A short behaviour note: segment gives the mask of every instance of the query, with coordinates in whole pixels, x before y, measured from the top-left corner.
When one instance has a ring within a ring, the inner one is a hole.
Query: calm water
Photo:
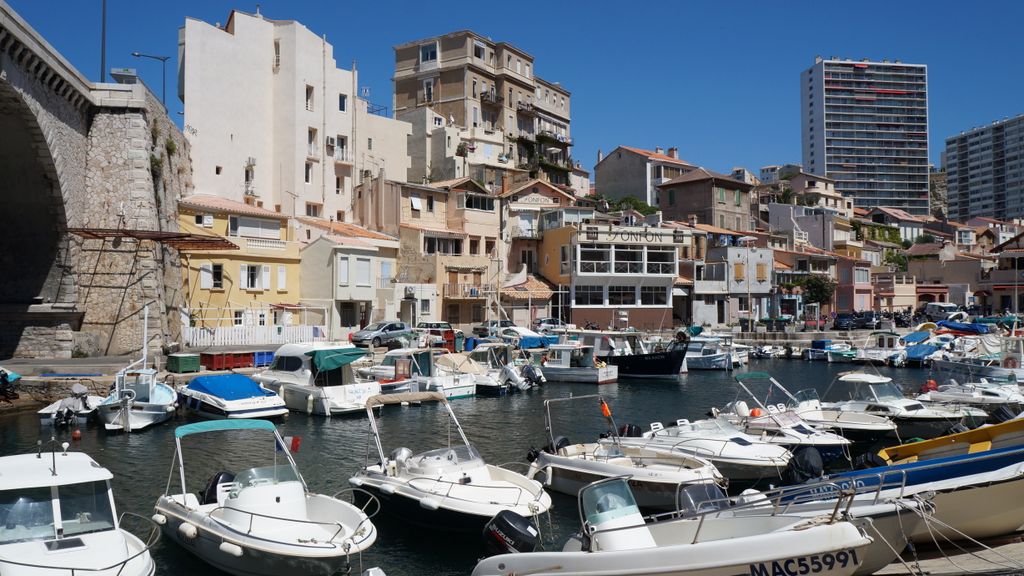
[[[150,516],[154,502],[166,486],[174,449],[173,428],[188,421],[183,414],[174,421],[133,435],[112,435],[94,427],[85,430],[72,449],[86,452],[114,473],[114,490],[119,510]],[[506,398],[478,398],[453,400],[453,407],[468,436],[489,463],[525,462],[527,449],[548,443],[544,427],[544,399],[594,393],[593,386],[549,384],[542,390]],[[737,389],[731,374],[721,371],[694,372],[669,382],[624,382],[599,388],[611,406],[617,424],[637,424],[646,429],[649,422],[702,418],[710,408],[736,399]],[[329,495],[348,487],[347,479],[365,464],[368,452],[366,418],[323,418],[292,414],[278,427],[282,436],[301,436],[301,449],[294,457],[310,488]],[[402,527],[382,514],[374,519],[380,533],[377,542],[363,557],[363,567],[380,566],[390,576],[468,574],[480,554],[476,539],[460,540]],[[402,445],[417,450],[440,446],[449,430],[437,405],[385,408],[379,420],[385,452]],[[768,371],[792,391],[813,387],[823,392],[838,372],[851,367],[789,360],[754,360],[750,369]],[[575,441],[590,441],[607,428],[596,404],[585,401],[561,404],[554,410],[555,435],[564,435]],[[40,431],[35,414],[0,417],[0,456],[32,451],[38,438],[49,439],[50,430]],[[161,539],[154,551],[159,574],[222,575],[168,541]],[[215,435],[199,440],[186,448],[186,465],[198,463],[217,468],[241,470],[241,454],[225,454]],[[575,499],[554,493],[555,507],[551,515],[551,534],[558,547],[579,526]],[[896,370],[883,367],[878,370],[906,388],[916,389],[928,378],[927,370]],[[202,486],[189,484],[189,491],[201,490]]]

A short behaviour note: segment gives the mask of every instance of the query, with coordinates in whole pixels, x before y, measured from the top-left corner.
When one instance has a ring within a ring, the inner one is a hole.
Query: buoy
[[[167,520],[166,516],[160,513],[156,513],[151,517],[153,521],[157,524],[162,526],[166,524]]]
[[[239,545],[229,542],[224,541],[219,546],[220,550],[225,553],[235,557],[241,557],[243,553],[243,549]]]
[[[179,525],[178,530],[183,537],[190,540],[196,538],[198,534],[198,528],[194,525],[188,522],[184,522]]]
[[[71,436],[72,440],[77,441],[81,440],[82,436],[82,434],[80,430],[76,429],[74,431],[73,429]]]
[[[761,409],[759,408],[753,408],[750,412],[750,416],[756,418],[761,417],[763,413]]]

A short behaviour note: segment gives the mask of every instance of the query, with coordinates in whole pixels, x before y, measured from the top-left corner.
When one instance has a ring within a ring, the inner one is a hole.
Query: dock
[[[957,545],[944,542],[943,551],[932,549],[918,551],[915,559],[914,554],[905,551],[903,558],[905,564],[898,561],[875,573],[879,575],[909,575],[948,576],[967,574],[992,576],[1001,575],[1024,575],[1024,535],[991,539],[984,542],[988,549],[962,542]]]

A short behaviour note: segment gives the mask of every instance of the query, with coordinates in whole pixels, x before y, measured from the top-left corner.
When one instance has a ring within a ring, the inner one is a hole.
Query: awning
[[[314,364],[318,371],[327,371],[339,368],[349,364],[368,354],[368,350],[359,348],[340,348],[332,349],[314,350],[306,353],[307,356],[311,356]]]
[[[422,201],[420,197],[416,196],[410,196],[411,204],[411,208],[414,210],[422,210]]]
[[[688,295],[688,291],[682,288],[676,287],[674,287],[672,291],[672,295],[675,296],[686,296]]]

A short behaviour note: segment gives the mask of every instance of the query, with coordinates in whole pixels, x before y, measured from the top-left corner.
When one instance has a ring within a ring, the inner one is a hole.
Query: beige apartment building
[[[495,42],[467,29],[395,46],[394,107],[396,117],[413,123],[414,137],[409,149],[412,159],[408,180],[414,182],[469,177],[484,183],[493,190],[513,188],[503,180],[510,177],[516,184],[541,175],[555,184],[569,187],[572,172],[570,118],[570,92],[557,83],[536,77],[534,59],[530,54],[506,42]]]

